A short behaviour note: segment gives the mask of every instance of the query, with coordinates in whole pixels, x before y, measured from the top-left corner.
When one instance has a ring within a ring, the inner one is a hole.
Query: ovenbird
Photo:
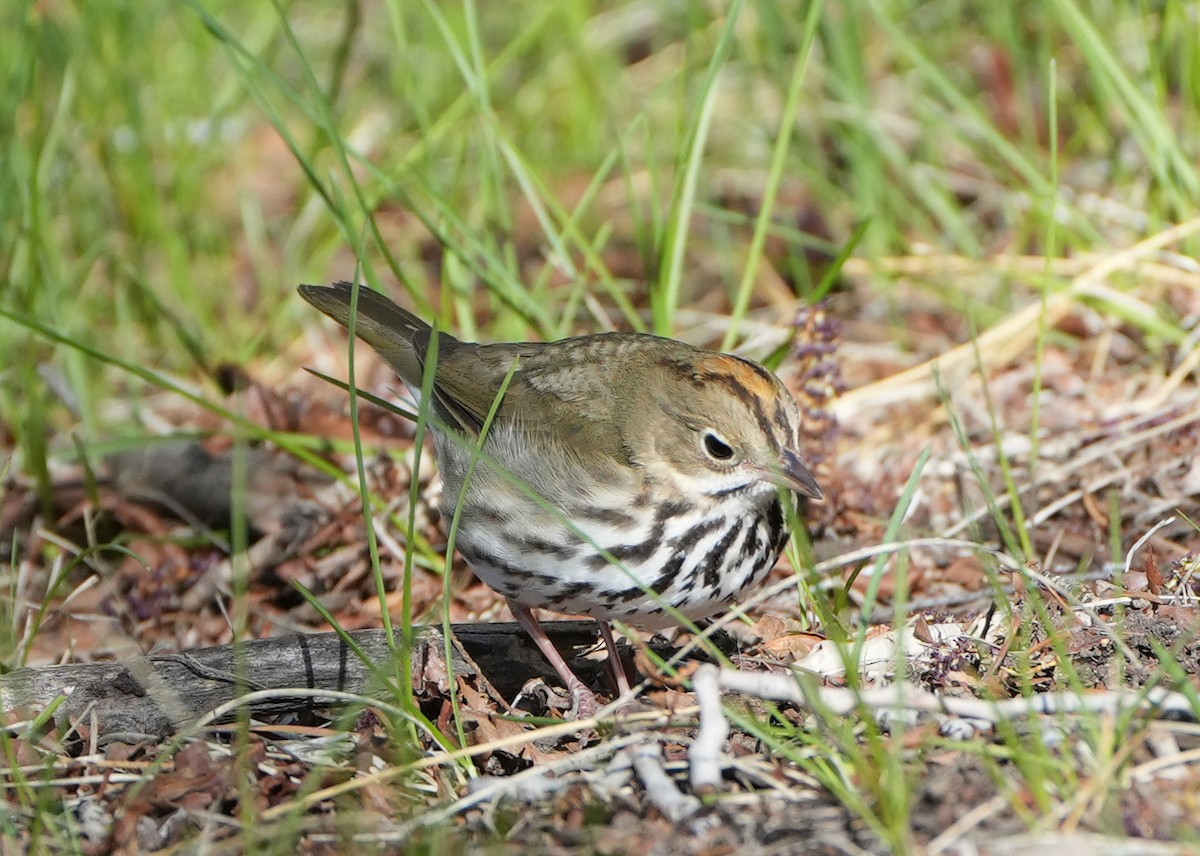
[[[795,400],[777,377],[755,362],[647,334],[605,332],[546,343],[474,344],[438,331],[375,291],[359,287],[355,333],[378,352],[419,396],[428,355],[434,351],[431,403],[436,454],[444,484],[442,512],[448,522],[461,504],[456,546],[476,574],[506,598],[512,611],[571,691],[579,716],[595,710],[595,696],[570,669],[531,613],[531,607],[590,616],[598,620],[619,693],[630,691],[608,623],[613,618],[647,629],[671,625],[676,613],[693,620],[708,617],[763,580],[779,556],[788,536],[780,489],[819,500],[822,492],[799,456],[799,414]],[[353,285],[342,282],[329,287],[302,285],[300,296],[342,325],[350,327]]]

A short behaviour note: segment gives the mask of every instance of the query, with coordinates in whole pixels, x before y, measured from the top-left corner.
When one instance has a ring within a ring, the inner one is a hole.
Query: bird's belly
[[[781,509],[776,504],[742,513],[719,513],[691,518],[684,516],[613,532],[614,520],[573,522],[576,531],[559,520],[492,520],[492,525],[460,526],[457,547],[479,577],[502,595],[523,605],[629,623],[634,626],[652,629],[678,624],[677,614],[692,621],[718,613],[738,596],[761,583],[777,559],[787,536]]]

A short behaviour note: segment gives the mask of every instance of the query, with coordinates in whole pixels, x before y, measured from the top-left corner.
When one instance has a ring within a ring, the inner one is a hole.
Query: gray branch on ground
[[[365,656],[359,656],[337,633],[283,636],[175,653],[154,654],[127,661],[64,665],[21,669],[0,676],[0,712],[33,718],[62,698],[54,714],[57,721],[95,727],[105,739],[167,736],[235,698],[254,690],[279,690],[270,699],[250,706],[255,716],[301,712],[325,706],[311,697],[288,697],[286,689],[325,690],[359,694],[395,701],[395,692],[386,685],[388,676],[395,683],[394,653],[383,630],[371,629],[348,634]],[[553,672],[529,637],[515,623],[455,624],[452,665],[455,675],[481,675],[509,699],[531,677],[553,677]],[[438,683],[444,693],[447,673],[441,627],[416,627],[412,658],[416,694]],[[546,633],[568,660],[597,643],[596,627],[592,621],[545,622]]]

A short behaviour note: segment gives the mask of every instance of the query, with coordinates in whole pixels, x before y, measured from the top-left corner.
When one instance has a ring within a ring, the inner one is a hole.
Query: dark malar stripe
[[[742,493],[749,489],[752,485],[744,484],[712,491],[706,491],[705,495],[709,497],[718,499],[733,496]]]

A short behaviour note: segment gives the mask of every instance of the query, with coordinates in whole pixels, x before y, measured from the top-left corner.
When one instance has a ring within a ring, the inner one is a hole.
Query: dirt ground
[[[905,295],[907,342],[875,318],[852,269],[825,308],[795,318],[796,343],[779,371],[807,409],[812,457],[827,498],[806,510],[816,568],[802,573],[825,612],[797,597],[794,569],[784,560],[769,580],[776,592],[720,637],[738,671],[778,675],[797,665],[815,677],[815,697],[777,704],[727,691],[733,724],[721,787],[692,794],[688,777],[699,721],[692,694],[648,657],[647,636],[633,637],[628,656],[650,683],[634,708],[584,734],[554,731],[556,695],[534,680],[518,703],[476,675],[417,684],[419,708],[448,743],[475,746],[465,766],[413,763],[441,749],[423,732],[405,746],[386,710],[361,710],[348,722],[324,707],[212,727],[186,741],[104,733],[88,720],[30,723],[38,711],[9,711],[9,810],[51,799],[89,852],[175,851],[204,839],[211,853],[237,849],[252,820],[267,835],[287,834],[307,852],[340,852],[351,834],[385,850],[641,853],[887,853],[901,844],[931,853],[1148,852],[1198,840],[1200,732],[1188,717],[1142,709],[1090,720],[1065,716],[1050,703],[1066,690],[1101,697],[1160,686],[1196,699],[1200,661],[1197,578],[1200,392],[1190,379],[1147,372],[1146,342],[1076,302],[1050,311],[1051,334],[1038,367],[1028,349],[1005,348],[927,311],[916,286]],[[104,460],[98,484],[77,466],[63,465],[47,498],[26,474],[9,472],[0,504],[0,541],[21,581],[14,663],[38,666],[198,648],[282,634],[377,627],[381,620],[357,490],[265,442],[249,447],[246,550],[232,552],[227,537],[235,452],[222,421],[164,392],[152,403],[159,419],[211,437],[149,446]],[[390,613],[401,612],[413,428],[382,408],[364,403],[362,424],[369,488],[393,503],[380,521],[380,564]],[[264,427],[335,439],[351,437],[344,392],[300,372],[245,369],[227,403]],[[927,711],[908,717],[863,707],[840,723],[821,710],[820,689],[906,684],[943,699],[1044,699],[1049,711],[987,721]],[[502,600],[454,559],[447,616],[453,623],[510,620]],[[415,622],[440,624],[444,581],[437,567],[419,559],[410,584]],[[435,509],[438,477],[425,465],[414,515],[429,556],[445,545]],[[657,748],[650,765],[694,801],[679,815],[633,759],[646,742]],[[871,625],[854,679],[833,652],[837,634]],[[1200,314],[1193,285],[1160,289],[1181,315]],[[26,848],[37,832],[10,822],[0,825],[0,850]],[[373,363],[358,384],[387,397],[395,385],[385,367]],[[301,355],[298,362],[333,372],[342,356],[332,338],[330,352]],[[318,455],[338,470],[353,471],[353,456],[326,446]],[[880,543],[925,538],[908,549],[875,558]],[[666,656],[692,638],[684,632],[654,644]],[[1035,401],[1041,432],[1036,450],[1029,441]],[[1021,747],[1052,769],[1028,770]],[[314,593],[326,617],[297,586]]]

